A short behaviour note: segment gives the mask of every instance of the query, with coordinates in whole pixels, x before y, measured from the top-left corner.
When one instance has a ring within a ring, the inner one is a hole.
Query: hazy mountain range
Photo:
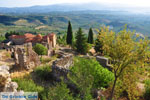
[[[149,14],[150,10],[149,12],[149,8],[144,8],[128,7],[123,5],[111,4],[107,4],[91,3],[86,3],[84,4],[57,4],[53,5],[41,6],[23,7],[16,7],[12,8],[0,7],[0,12],[1,14],[14,13],[22,14],[27,13],[47,13],[55,11],[65,11],[63,12],[70,11],[77,11],[92,10],[104,10],[119,11],[128,11],[134,13],[138,13]]]
[[[12,8],[0,7],[0,34],[14,30],[17,31],[26,32],[30,32],[47,33],[52,31],[53,32],[62,33],[60,32],[65,31],[69,20],[72,22],[72,27],[73,25],[74,30],[77,30],[79,26],[80,27],[87,31],[91,27],[96,29],[103,25],[109,26],[117,32],[121,30],[125,24],[127,24],[127,28],[134,31],[135,29],[138,34],[140,34],[141,33],[145,35],[150,36],[150,12],[149,8],[144,8],[128,7],[123,5],[111,4],[88,3],[83,4],[62,4],[42,6],[22,7],[16,7]]]

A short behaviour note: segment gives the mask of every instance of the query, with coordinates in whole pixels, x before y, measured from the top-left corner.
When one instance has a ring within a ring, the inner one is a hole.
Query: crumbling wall
[[[65,80],[67,78],[67,74],[69,71],[69,67],[73,65],[73,55],[71,54],[67,54],[65,55],[64,55],[60,58],[53,62],[52,69],[53,76],[58,80],[60,80],[60,77],[63,76],[64,76]]]
[[[17,92],[17,90],[18,86],[16,82],[12,82],[10,77],[9,68],[8,66],[0,66],[0,92]]]
[[[26,44],[25,44],[23,48],[21,47],[16,47],[13,53],[14,58],[15,62],[15,65],[21,69],[29,70],[32,69],[40,64],[40,59],[38,55],[38,54],[35,53],[32,49],[32,44],[30,43]]]
[[[97,56],[96,59],[101,65],[111,71],[112,71],[112,67],[109,63],[109,59],[105,57],[101,56]]]

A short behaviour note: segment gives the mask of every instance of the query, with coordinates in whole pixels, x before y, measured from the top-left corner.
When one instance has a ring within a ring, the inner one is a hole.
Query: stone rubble
[[[0,92],[17,92],[18,84],[16,82],[12,82],[10,77],[9,68],[8,66],[2,65],[4,66],[0,66]]]

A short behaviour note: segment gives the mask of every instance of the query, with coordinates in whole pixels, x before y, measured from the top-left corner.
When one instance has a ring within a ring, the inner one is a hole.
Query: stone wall
[[[51,44],[46,42],[42,42],[41,44],[45,46],[48,50],[47,52],[47,56],[51,57],[52,56],[54,55],[54,50],[52,49],[54,49]]]
[[[15,49],[10,51],[14,51],[13,54],[15,62],[15,64],[18,68],[19,66],[19,69],[23,69],[28,70],[32,69],[37,66],[40,65],[40,59],[38,55],[38,54],[35,53],[32,49],[32,44],[30,43],[26,44],[24,46],[20,47],[13,48]]]
[[[18,86],[16,82],[12,82],[10,77],[9,68],[8,66],[0,66],[0,92],[17,92],[17,90]]]
[[[73,65],[73,55],[71,54],[68,54],[64,55],[60,58],[53,62],[52,69],[53,76],[54,76],[56,80],[60,80],[60,77],[63,76],[64,76],[65,79],[67,79],[67,74],[69,71],[69,67]]]
[[[112,71],[112,68],[110,64],[109,63],[109,59],[105,57],[101,56],[96,56],[96,60],[104,67],[111,71]]]

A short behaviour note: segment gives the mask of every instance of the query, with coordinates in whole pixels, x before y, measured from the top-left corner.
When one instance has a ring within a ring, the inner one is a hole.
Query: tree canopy
[[[86,34],[83,34],[82,28],[79,28],[78,32],[77,30],[76,39],[76,44],[75,44],[77,52],[82,54],[86,54],[88,51],[88,46],[87,41],[85,35]]]
[[[93,36],[93,32],[92,28],[89,29],[88,38],[88,43],[93,44],[94,42]]]
[[[67,36],[66,40],[67,44],[72,45],[72,43],[73,35],[71,22],[69,21],[68,23]]]
[[[104,54],[104,55],[108,57],[112,63],[113,72],[115,77],[114,83],[112,88],[111,97],[110,95],[110,100],[112,100],[114,93],[116,84],[119,78],[124,77],[122,76],[128,75],[124,72],[131,71],[130,76],[134,75],[136,74],[133,74],[137,68],[139,68],[143,65],[144,65],[146,59],[147,59],[149,52],[149,44],[148,40],[144,39],[140,39],[139,41],[136,41],[137,36],[136,39],[134,33],[135,32],[128,31],[126,27],[121,31],[117,33],[110,31],[108,27],[102,27],[99,32],[101,33],[98,37],[99,41],[102,43],[103,47],[102,47]],[[131,82],[132,80],[133,79],[129,80]]]

